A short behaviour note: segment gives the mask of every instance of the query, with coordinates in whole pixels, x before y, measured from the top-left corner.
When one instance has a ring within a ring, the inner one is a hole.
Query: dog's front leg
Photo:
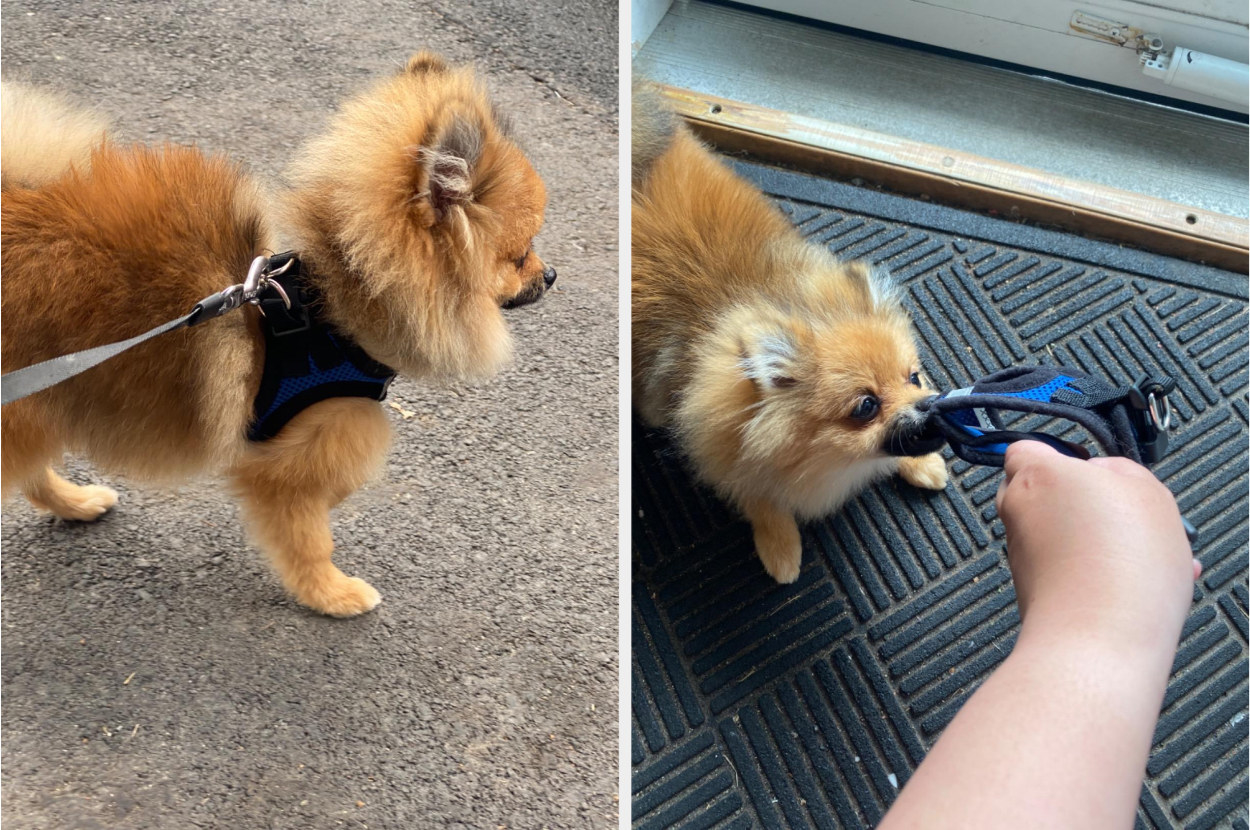
[[[303,411],[270,440],[252,445],[242,463],[231,471],[234,487],[242,498],[245,517],[255,542],[268,554],[288,591],[302,604],[327,615],[346,617],[369,611],[381,601],[378,592],[362,579],[345,576],[330,560],[333,548],[328,511],[372,476],[384,459],[390,436],[389,426],[379,404],[370,400],[343,398],[324,401]]]
[[[800,533],[793,514],[766,500],[756,500],[742,504],[743,511],[752,526],[756,551],[766,571],[779,583],[792,583],[798,578],[801,568],[802,549]]]

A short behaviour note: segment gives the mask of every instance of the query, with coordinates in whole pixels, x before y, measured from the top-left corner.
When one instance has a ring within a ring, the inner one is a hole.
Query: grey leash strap
[[[0,406],[4,405],[56,385],[156,336],[187,326],[193,326],[222,315],[249,302],[254,302],[257,295],[269,285],[276,287],[285,303],[290,304],[279,284],[270,282],[270,278],[286,271],[295,255],[289,252],[270,258],[262,256],[255,258],[244,283],[232,286],[203,299],[187,314],[129,339],[53,358],[3,375],[0,379]]]
[[[187,325],[199,312],[199,305],[196,309],[186,316],[171,321],[130,339],[53,358],[4,375],[0,380],[0,405],[4,405],[55,385],[99,364],[151,338]]]

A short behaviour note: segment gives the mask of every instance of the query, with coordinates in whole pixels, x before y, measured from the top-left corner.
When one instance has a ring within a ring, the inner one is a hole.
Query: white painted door
[[[751,5],[1119,87],[1245,113],[1248,109],[1245,93],[1227,91],[1230,76],[1235,90],[1247,63],[1247,0],[1099,0],[1089,3],[1078,0],[747,0]],[[1197,75],[1192,59],[1176,67],[1193,77],[1164,79],[1161,72],[1146,75],[1137,51],[1138,35],[1158,35],[1165,61],[1177,47],[1224,61],[1215,66],[1225,77]],[[1089,31],[1090,21],[1100,21],[1104,31],[1102,38]]]

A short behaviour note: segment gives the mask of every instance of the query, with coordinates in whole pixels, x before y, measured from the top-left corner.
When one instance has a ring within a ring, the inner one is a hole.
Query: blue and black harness
[[[265,361],[261,384],[254,402],[254,419],[248,433],[249,441],[264,441],[276,435],[295,415],[319,401],[340,397],[362,397],[380,401],[384,399],[396,372],[374,360],[352,341],[328,325],[318,314],[319,299],[302,274],[299,261],[291,251],[269,258],[269,268],[275,273],[280,272],[256,298],[263,317],[261,326],[265,342]]]
[[[1167,397],[1177,386],[1171,377],[1153,378],[1147,374],[1131,385],[1115,387],[1104,380],[1067,367],[1033,366],[1008,368],[983,377],[971,386],[944,393],[917,404],[926,418],[911,435],[900,437],[899,455],[923,454],[929,445],[948,443],[956,455],[973,464],[1002,466],[1007,445],[1018,440],[1040,440],[1069,456],[1085,459],[1091,457],[1087,447],[1044,432],[1022,432],[1006,428],[1000,413],[1010,411],[1063,419],[1080,425],[1107,455],[1122,456],[1147,465],[1158,462],[1166,453],[1171,410]]]
[[[1003,467],[1007,445],[1020,440],[1038,440],[1066,455],[1087,460],[1092,456],[1087,446],[1045,432],[1011,430],[1004,425],[1001,413],[1007,411],[1061,419],[1080,425],[1106,455],[1121,456],[1149,466],[1159,461],[1166,455],[1171,414],[1168,396],[1177,387],[1173,378],[1144,375],[1131,385],[1114,386],[1101,379],[1068,367],[1054,366],[1010,367],[981,378],[971,386],[936,395],[916,405],[925,416],[908,434],[895,437],[890,448],[896,455],[922,455],[948,444],[956,456],[974,464]],[[1189,522],[1181,518],[1192,544],[1197,542],[1197,532]]]

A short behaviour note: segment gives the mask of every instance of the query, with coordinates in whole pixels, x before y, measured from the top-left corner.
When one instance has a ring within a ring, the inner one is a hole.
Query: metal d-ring
[[[1170,402],[1167,395],[1157,395],[1152,392],[1147,397],[1148,410],[1155,427],[1161,431],[1165,432],[1170,428],[1171,410]]]
[[[267,288],[272,287],[278,292],[288,311],[291,307],[291,302],[287,293],[281,285],[272,279],[286,272],[294,262],[293,257],[276,270],[268,271],[269,258],[262,255],[255,258],[250,265],[248,273],[242,286],[243,301],[259,306],[259,294]]]
[[[291,257],[279,268],[275,271],[267,272],[266,275],[271,278],[280,276],[290,269],[295,262],[295,258]]]
[[[287,294],[281,284],[275,281],[271,281],[267,284],[277,291],[283,301],[285,306],[288,311],[291,309],[291,302]],[[276,273],[282,273],[280,271]]]

